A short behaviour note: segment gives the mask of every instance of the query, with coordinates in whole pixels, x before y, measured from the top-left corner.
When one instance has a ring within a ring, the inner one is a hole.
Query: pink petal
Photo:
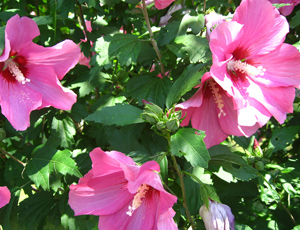
[[[69,199],[69,203],[71,207],[74,211],[76,215],[90,214],[97,215],[109,215],[119,210],[123,207],[129,202],[133,200],[134,195],[129,193],[126,187],[127,180],[125,180],[123,172],[118,172],[99,177],[95,177],[91,178],[92,170],[86,179],[80,181],[78,185],[71,185],[70,188]]]
[[[173,218],[175,215],[175,211],[171,208],[169,208],[169,210],[160,216],[157,225],[159,230],[178,230],[178,228],[176,224],[173,219]]]
[[[248,0],[246,1],[242,1],[240,5],[236,10],[234,14],[233,21],[237,21],[239,23],[244,25],[242,29],[244,33],[241,38],[239,46],[243,48],[248,48],[252,53],[256,53],[263,54],[270,51],[274,49],[284,41],[285,37],[289,30],[288,24],[286,20],[283,16],[279,15],[278,11],[274,8],[270,2],[266,0]]]
[[[274,116],[277,121],[281,124],[285,121],[286,117],[286,113],[292,113],[293,111],[293,103],[295,96],[295,88],[293,87],[271,87],[271,88],[260,85],[260,87],[261,91],[257,90],[251,95],[251,96],[256,98],[256,100],[263,104],[266,109]]]
[[[33,90],[40,93],[42,95],[43,101],[42,105],[39,108],[50,106],[50,105],[56,108],[66,110],[71,110],[72,105],[76,102],[76,94],[72,91],[68,89],[63,87],[56,77],[56,74],[50,66],[27,65],[28,73],[27,77],[30,79],[30,83],[25,83]]]
[[[9,189],[5,186],[4,187],[0,187],[0,208],[1,208],[7,204],[9,203],[11,196]]]
[[[2,113],[9,121],[16,130],[26,130],[30,125],[30,115],[31,111],[37,109],[42,103],[42,95],[38,92],[35,91],[30,88],[28,83],[24,84],[16,83],[9,83],[5,80],[1,74],[0,75],[1,109]]]
[[[240,126],[238,123],[238,113],[234,106],[233,102],[231,97],[226,96],[226,94],[222,94],[222,96],[224,104],[224,111],[226,115],[224,116],[220,116],[219,121],[222,128],[224,132],[230,135],[241,136],[250,136],[256,132],[260,127],[261,126],[257,123],[253,126]]]
[[[7,38],[7,33],[5,33],[5,45],[2,55],[0,57],[0,62],[4,62],[9,58],[10,50],[11,52],[10,42]]]
[[[104,152],[101,148],[95,148],[90,154],[91,160],[92,158],[93,166],[92,164],[94,175],[97,176],[101,176],[113,173],[122,171],[123,173],[123,170],[120,165],[121,164],[126,164],[135,166],[135,164],[133,160],[129,157],[122,153],[115,151],[108,152]]]
[[[159,163],[152,161],[150,161],[141,166],[141,172],[135,181],[129,181],[127,187],[129,192],[133,194],[135,194],[139,187],[143,184],[149,185],[150,186],[155,189],[155,190],[160,192],[161,200],[161,212],[165,212],[166,211],[176,203],[177,199],[178,198],[166,192],[163,187],[161,180],[157,172],[153,171],[152,167],[150,166],[157,166],[155,165]],[[145,170],[143,170],[143,166],[145,166],[145,168],[149,168],[151,169]],[[152,165],[150,164],[153,163]]]
[[[21,19],[19,15],[16,15],[14,16],[8,20],[5,31],[7,34],[7,38],[10,42],[11,50],[15,52],[19,52],[22,48],[28,45],[28,43],[32,43],[32,40],[36,37],[40,35],[40,33],[37,24],[31,19],[27,17],[22,17]]]
[[[155,7],[160,10],[161,9],[163,9],[167,7],[173,2],[176,0],[155,0]]]
[[[48,65],[52,66],[59,79],[62,79],[67,72],[71,69],[78,63],[80,56],[80,48],[73,41],[69,40],[65,40],[52,47],[44,47],[37,45],[33,43],[22,48],[22,49],[19,53],[27,59],[28,63],[39,65]]]
[[[154,190],[151,192],[147,192],[146,196],[143,201],[140,207],[139,207],[134,211],[132,216],[127,215],[126,213],[128,210],[128,206],[124,206],[121,210],[109,216],[102,216],[100,217],[98,226],[99,230],[109,230],[114,229],[131,230],[135,229],[152,230],[157,230],[157,225],[159,209],[159,192]]]
[[[290,86],[294,85],[295,86],[300,84],[300,70],[299,66],[300,60],[300,54],[298,50],[294,46],[287,44],[282,44],[280,47],[267,55],[264,55],[256,58],[257,62],[262,64],[266,71],[263,76],[256,76],[253,80],[261,83],[267,86],[275,87],[282,86]]]

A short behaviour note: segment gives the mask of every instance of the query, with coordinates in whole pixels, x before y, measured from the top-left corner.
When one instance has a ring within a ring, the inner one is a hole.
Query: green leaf
[[[93,60],[92,64],[95,64],[95,60],[97,62],[98,66],[103,67],[107,69],[111,67],[113,63],[113,58],[117,58],[121,66],[128,66],[135,62],[141,49],[141,45],[140,41],[137,36],[130,34],[115,34],[112,36],[108,35],[104,37],[99,38],[95,43],[94,49],[97,54]]]
[[[0,28],[0,55],[2,54],[3,50],[5,47],[5,26],[1,27]]]
[[[116,104],[115,106],[107,107],[95,112],[87,117],[86,118],[85,120],[89,121],[93,121],[97,123],[102,123],[106,125],[111,125],[115,124],[120,126],[125,125],[137,123],[141,123],[145,122],[140,118],[140,115],[143,111],[140,109],[131,105],[125,104]]]
[[[180,76],[175,82],[172,86],[169,92],[166,100],[166,104],[167,108],[171,108],[175,103],[177,103],[181,96],[182,96],[187,92],[191,90],[194,86],[200,83],[200,80],[206,70],[201,68],[205,67],[204,66],[204,64],[198,64],[194,66],[193,64],[190,64],[187,68]],[[198,70],[202,69],[200,72]]]
[[[274,129],[271,140],[270,141],[275,148],[274,147],[273,152],[275,152],[281,150],[285,148],[290,144],[292,143],[293,139],[295,139],[296,134],[298,134],[300,129],[300,126],[289,126],[291,127],[276,128]]]
[[[38,25],[48,25],[52,23],[52,17],[48,15],[46,16],[42,16],[34,17],[33,19],[37,24]]]
[[[71,152],[68,150],[65,150],[61,151],[57,151],[53,158],[51,160],[51,167],[52,165],[51,171],[65,175],[70,174],[68,175],[73,175],[79,178],[82,177],[82,176],[78,169],[77,168],[76,163],[71,157]]]
[[[201,200],[200,191],[200,185],[193,180],[188,176],[187,176],[183,178],[185,187],[187,204],[191,215],[195,215],[199,214],[199,210],[204,201]]]
[[[28,198],[21,202],[19,208],[19,215],[20,219],[24,225],[26,225],[28,229],[37,229],[37,228],[43,219],[45,219],[53,207],[55,200],[52,194],[53,193],[41,191],[43,192],[36,193]]]
[[[77,77],[77,78],[76,82],[71,85],[71,88],[75,88],[80,87],[79,92],[79,97],[83,97],[87,95],[93,90],[97,87],[104,83],[109,77],[109,75],[100,71],[96,71],[97,69],[97,67],[92,67],[94,68],[91,68],[90,72],[85,72]],[[95,74],[94,72],[95,70]]]
[[[292,18],[289,24],[292,29],[293,29],[300,25],[300,10],[298,10],[294,16]]]
[[[209,149],[210,157],[211,155],[210,165],[210,169],[215,172],[215,174],[221,178],[222,179],[228,182],[230,182],[234,179],[229,175],[231,174],[236,177],[242,180],[247,181],[248,181],[253,178],[257,177],[257,175],[258,171],[254,168],[247,164],[247,163],[242,157],[232,153],[228,147],[223,145],[217,145],[219,146],[214,146]]]
[[[204,19],[204,15],[202,14],[200,14],[196,16],[191,16],[187,14],[186,13],[182,19],[182,20],[178,29],[178,36],[183,35],[185,34],[188,28],[192,28],[191,29],[194,35],[198,34],[204,27],[204,23],[205,21]]]
[[[155,104],[163,108],[164,107],[166,98],[172,84],[169,78],[165,77],[162,79],[158,77],[150,76],[137,76],[135,77],[130,79],[127,84],[129,95],[133,97],[134,98],[139,99],[139,100],[141,104],[142,99],[146,100]]]
[[[174,44],[170,44],[166,46],[178,57],[184,59],[186,56],[186,52],[188,55],[191,63],[202,62],[207,62],[210,58],[211,60],[211,56],[207,39],[193,35],[194,34],[190,34],[181,36],[175,38]]]
[[[131,131],[122,131],[118,129],[112,129],[110,128],[106,130],[106,134],[108,137],[108,141],[111,146],[111,148],[117,151],[124,152],[122,153],[128,154],[134,152],[136,153],[137,151],[140,153],[142,152],[147,153],[147,151],[137,140]]]
[[[125,101],[126,99],[126,97],[122,96],[116,97],[110,94],[105,94],[105,95],[100,97],[91,107],[92,112],[94,112],[98,110],[100,110],[105,107],[108,107],[116,105],[117,103],[121,103]]]
[[[61,147],[66,148],[71,148],[74,142],[74,140],[73,138],[76,133],[76,129],[74,124],[71,118],[67,116],[65,116],[64,119],[60,120],[59,120],[55,117],[53,118],[51,128],[53,132],[60,137],[61,141]]]
[[[203,139],[205,136],[204,132],[191,128],[180,128],[175,134],[171,136],[171,151],[172,155],[180,156],[184,155],[184,156],[188,162],[189,161],[193,167],[197,166],[207,168],[208,166],[208,162],[210,158],[204,142]]]
[[[80,177],[82,176],[78,170],[76,164],[74,160],[70,158],[71,154],[70,154],[69,150],[59,151],[51,146],[50,142],[46,142],[48,143],[38,146],[33,152],[34,156],[28,163],[25,171],[30,179],[34,182],[37,188],[41,186],[44,190],[49,190],[50,188],[49,178],[51,173],[55,171],[55,172],[60,173],[64,175],[68,174]]]

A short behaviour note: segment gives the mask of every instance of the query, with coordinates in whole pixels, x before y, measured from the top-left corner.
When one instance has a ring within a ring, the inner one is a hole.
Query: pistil
[[[132,216],[133,212],[141,205],[143,200],[146,195],[147,191],[149,190],[149,186],[145,184],[142,184],[138,189],[136,195],[134,197],[132,204],[133,205],[128,207],[128,211],[126,213],[127,215]]]
[[[223,102],[222,96],[223,95],[219,94],[219,90],[220,90],[217,86],[216,88],[217,83],[215,81],[211,80],[210,82],[209,80],[209,86],[213,95],[213,98],[216,104],[220,111],[218,114],[218,118],[219,118],[223,115],[224,117],[226,114],[223,109],[224,105],[224,100]]]
[[[266,69],[261,66],[257,67],[251,65],[245,62],[243,62],[239,60],[229,60],[229,62],[227,64],[227,69],[235,73],[238,71],[249,76],[256,76],[258,75],[263,76]]]
[[[26,78],[21,71],[14,61],[9,61],[7,64],[7,66],[9,70],[13,77],[15,77],[15,78],[19,83],[24,84],[27,82],[30,82],[30,79]]]

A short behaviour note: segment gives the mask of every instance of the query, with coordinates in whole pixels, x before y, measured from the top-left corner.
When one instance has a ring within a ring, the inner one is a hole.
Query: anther
[[[134,197],[132,204],[133,205],[128,207],[128,211],[126,213],[127,215],[132,216],[133,212],[141,205],[143,200],[146,195],[147,191],[149,190],[149,186],[145,184],[142,184],[138,189],[136,195]]]
[[[213,93],[213,98],[218,107],[220,111],[218,114],[218,118],[219,118],[223,115],[224,116],[226,116],[226,114],[223,109],[224,105],[224,100],[223,102],[222,96],[223,95],[219,94],[219,90],[220,90],[217,86],[216,88],[217,83],[213,81],[211,81],[210,80],[209,85],[211,89],[212,95]]]
[[[250,76],[256,76],[258,75],[263,76],[266,69],[261,66],[257,67],[255,67],[245,62],[243,62],[239,60],[238,61],[234,60],[230,60],[227,64],[227,69],[234,72],[238,71],[242,73],[246,74]]]
[[[16,64],[15,62],[11,61],[7,64],[7,68],[8,67],[10,72],[15,78],[19,83],[24,84],[27,82],[30,82],[30,79],[24,77],[23,73],[21,72],[19,68]]]

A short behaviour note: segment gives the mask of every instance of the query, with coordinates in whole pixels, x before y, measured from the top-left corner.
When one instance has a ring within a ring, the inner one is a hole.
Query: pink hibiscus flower
[[[279,14],[278,10],[274,8],[270,2],[266,0],[244,0],[236,10],[232,21],[228,22],[224,22],[214,29],[210,36],[210,46],[213,56],[213,64],[210,71],[211,75],[214,79],[228,94],[234,98],[235,104],[235,108],[238,112],[237,123],[241,126],[254,126],[258,123],[261,127],[269,120],[271,116],[275,117],[279,123],[283,123],[286,117],[286,113],[293,112],[293,102],[295,95],[295,86],[300,86],[300,54],[294,46],[284,43],[285,37],[289,30],[289,26],[285,18]]]
[[[177,105],[176,107],[182,109],[182,117],[185,117],[180,126],[188,126],[190,121],[193,128],[205,131],[206,136],[204,139],[207,148],[220,143],[225,140],[228,135],[243,136],[250,136],[260,127],[258,123],[252,126],[240,126],[237,122],[237,110],[235,110],[235,105],[232,97],[222,89],[211,76],[208,71],[202,78],[202,82],[199,89],[191,98],[184,102]]]
[[[295,6],[299,4],[300,2],[300,0],[268,0],[273,4],[282,4],[280,3],[291,4],[287,6],[280,7],[279,10],[282,14],[286,16],[292,13],[293,10]]]
[[[0,208],[1,208],[9,203],[11,196],[9,189],[5,186],[4,187],[0,187]]]
[[[122,153],[114,151],[108,152],[103,152],[100,148],[96,148],[90,154],[92,161],[92,168],[84,177],[80,179],[78,185],[70,185],[69,203],[76,215],[100,215],[98,228],[102,230],[121,229],[126,229],[130,230],[135,229],[152,230],[156,229],[167,230],[171,230],[178,229],[172,218],[175,214],[172,207],[178,198],[166,192],[163,187],[159,176],[157,172],[160,170],[158,163],[154,161],[148,162],[141,166],[136,166],[133,160]]]
[[[155,0],[155,7],[160,10],[163,9],[164,9],[169,6],[172,2],[176,1],[174,0]]]
[[[42,47],[32,42],[32,39],[39,35],[39,30],[37,25],[32,19],[25,17],[20,18],[19,15],[16,15],[8,20],[5,31],[5,48],[0,58],[0,101],[2,114],[7,118],[15,129],[20,130],[24,130],[30,125],[29,118],[31,111],[45,107],[52,106],[59,109],[70,110],[72,106],[76,101],[76,94],[72,91],[62,86],[58,79],[62,79],[67,72],[77,64],[80,54],[80,50],[78,46],[70,40],[66,40],[52,47]]]

